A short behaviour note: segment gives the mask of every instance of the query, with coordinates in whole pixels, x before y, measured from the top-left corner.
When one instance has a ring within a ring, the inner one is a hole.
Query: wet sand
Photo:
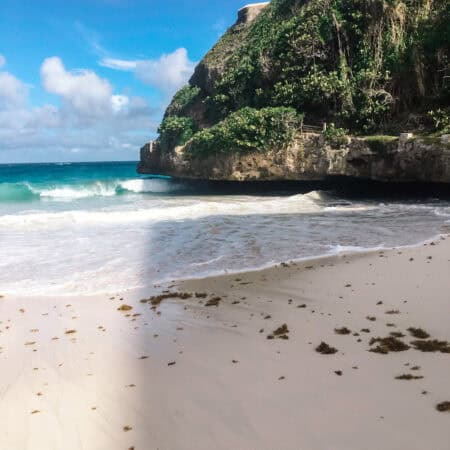
[[[141,450],[208,450],[215,449],[264,450],[424,450],[448,450],[450,439],[450,412],[438,411],[437,405],[450,400],[450,353],[446,353],[446,342],[450,340],[450,237],[417,247],[291,263],[262,271],[187,281],[143,291],[88,297],[0,298],[0,450]],[[441,351],[425,352],[414,348],[411,342],[441,340]],[[174,298],[140,302],[167,289],[170,293],[189,293],[192,298]],[[394,332],[400,342],[413,347],[400,351],[389,351],[397,341],[375,341],[371,339],[391,337]],[[431,337],[423,340],[412,336],[411,326],[427,332]],[[321,355],[315,349],[323,342],[338,351]],[[379,347],[388,354],[368,351]]]

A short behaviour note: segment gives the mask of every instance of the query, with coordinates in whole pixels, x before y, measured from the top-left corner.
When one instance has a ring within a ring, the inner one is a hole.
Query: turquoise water
[[[450,201],[435,196],[430,198],[381,199],[370,195],[349,196],[335,189],[315,190],[304,184],[274,191],[241,192],[227,188],[181,182],[165,178],[136,175],[136,162],[115,163],[0,165],[0,292],[22,295],[57,295],[114,293],[167,280],[264,267],[278,262],[348,251],[413,244],[436,236],[450,220]]]
[[[0,165],[0,203],[14,203],[19,204],[29,202],[37,202],[49,199],[64,201],[70,201],[79,199],[108,197],[139,192],[145,189],[142,183],[150,178],[137,175],[136,170],[136,162],[107,162],[103,163],[71,163],[49,164],[22,164]],[[152,188],[149,184],[149,193]]]

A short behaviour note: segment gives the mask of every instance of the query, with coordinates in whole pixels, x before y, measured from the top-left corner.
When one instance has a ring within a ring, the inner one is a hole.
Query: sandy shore
[[[399,340],[409,345],[414,340],[407,328],[421,327],[435,339],[450,341],[450,238],[444,238],[430,245],[368,254],[348,255],[282,266],[258,272],[181,282],[169,288],[170,292],[207,293],[207,298],[166,299],[158,306],[140,302],[159,290],[79,298],[15,298],[7,296],[0,299],[0,450],[154,450],[382,450],[448,450],[450,443],[450,412],[439,412],[435,406],[450,399],[450,353],[420,351],[414,348],[388,354],[368,352],[383,343],[369,344],[372,338],[389,336],[392,332],[406,335]],[[314,350],[322,341],[339,350],[326,356]],[[272,333],[285,323],[288,329],[283,340]],[[410,380],[395,379],[403,375],[418,377]],[[205,306],[217,296],[217,306]],[[118,311],[123,304],[133,309]]]

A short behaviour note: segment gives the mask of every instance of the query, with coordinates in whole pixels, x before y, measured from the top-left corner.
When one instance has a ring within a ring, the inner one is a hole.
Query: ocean
[[[35,295],[88,295],[98,293],[115,293],[128,289],[141,288],[165,281],[266,267],[280,262],[353,251],[416,244],[439,235],[450,220],[450,200],[435,193],[422,193],[419,187],[413,194],[394,195],[392,186],[382,194],[356,186],[342,189],[339,181],[330,186],[318,188],[311,183],[275,185],[238,186],[225,184],[189,183],[156,176],[141,176],[136,173],[136,162],[104,163],[30,164],[0,165],[0,294]]]

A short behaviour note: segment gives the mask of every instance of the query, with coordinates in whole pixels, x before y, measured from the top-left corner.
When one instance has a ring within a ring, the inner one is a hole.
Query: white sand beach
[[[450,353],[426,352],[413,349],[385,354],[370,352],[370,338],[387,337],[392,331],[406,335],[399,340],[408,345],[416,340],[407,329],[414,326],[428,332],[431,339],[450,340],[450,239],[443,237],[432,244],[365,254],[345,255],[285,265],[262,271],[180,282],[173,286],[93,297],[21,298],[6,296],[0,299],[0,400],[1,404],[0,443],[1,450],[208,450],[212,449],[267,450],[448,450],[450,439],[450,413],[437,411],[437,405],[450,399]],[[154,309],[139,301],[164,290],[181,293],[207,293],[207,298],[167,299]],[[337,349],[337,354],[323,355],[314,350],[322,341]],[[286,323],[288,339],[266,337]],[[205,306],[207,301],[216,297],[217,306]],[[132,310],[118,311],[121,305],[130,305]],[[406,374],[417,379],[395,379]]]

